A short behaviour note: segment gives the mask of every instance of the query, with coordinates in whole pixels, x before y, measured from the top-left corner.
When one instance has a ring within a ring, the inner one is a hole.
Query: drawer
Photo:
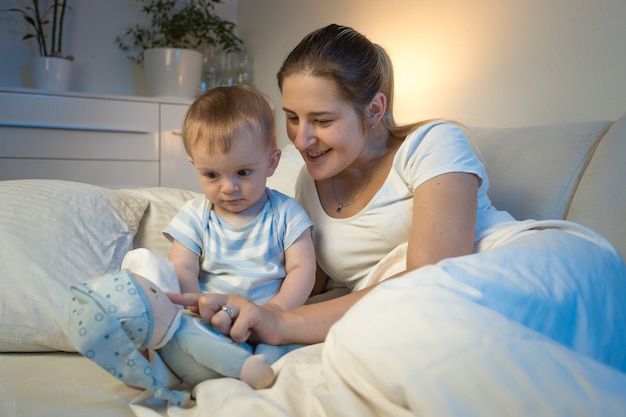
[[[4,106],[0,114],[0,126],[34,127],[52,129],[109,131],[114,132],[132,132],[153,133],[158,131],[158,103],[126,100],[74,96],[70,97],[39,94],[26,94],[6,92],[1,92],[0,99]]]
[[[202,191],[195,170],[189,161],[184,147],[182,135],[182,126],[184,118],[188,105],[161,104],[160,112],[161,122],[161,137],[160,150],[161,172],[161,186],[166,187],[187,189],[198,192]]]
[[[54,160],[36,159],[14,159],[0,158],[0,180],[27,179],[54,179],[83,182],[110,188],[126,188],[155,187],[159,185],[159,162],[117,161],[102,161],[70,160],[58,159]]]
[[[158,132],[124,132],[116,130],[90,130],[55,128],[51,129],[32,127],[0,127],[0,157],[25,158],[95,159],[99,160],[114,159],[119,160],[158,161],[159,153]]]

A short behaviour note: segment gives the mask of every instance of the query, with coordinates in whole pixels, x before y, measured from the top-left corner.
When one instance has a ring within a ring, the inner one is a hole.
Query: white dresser
[[[57,94],[43,93],[37,90],[15,89],[0,89],[0,180],[32,178],[60,179],[84,182],[111,188],[153,187],[158,186],[184,188],[199,191],[198,181],[187,159],[180,134],[183,118],[189,102],[164,100],[145,97],[97,96],[79,93],[63,93]]]

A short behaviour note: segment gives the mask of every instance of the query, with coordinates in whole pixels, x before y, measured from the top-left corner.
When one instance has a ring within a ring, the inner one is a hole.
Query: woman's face
[[[348,167],[359,164],[366,153],[367,138],[363,131],[360,118],[355,110],[342,99],[334,83],[325,78],[302,74],[294,74],[284,79],[282,87],[282,95],[283,109],[286,115],[287,135],[301,153],[305,161],[310,175],[316,180],[324,180],[334,176]]]

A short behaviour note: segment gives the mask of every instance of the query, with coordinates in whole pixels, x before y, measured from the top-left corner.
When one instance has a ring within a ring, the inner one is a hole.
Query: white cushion
[[[17,180],[0,182],[0,263],[2,274],[0,281],[0,351],[47,351],[56,350],[75,351],[66,336],[71,294],[69,288],[71,284],[118,269],[126,252],[132,248],[132,241],[148,202],[139,196],[122,200],[109,190],[96,186],[73,182],[52,180]]]
[[[558,125],[495,129],[491,128],[470,128],[470,138],[478,147],[486,167],[490,182],[488,194],[493,204],[499,209],[507,211],[519,220],[532,219],[540,220],[549,219],[564,219],[570,202],[583,170],[588,162],[594,145],[607,129],[610,123],[601,121]]]
[[[621,253],[623,259],[626,259],[626,220],[626,188],[624,182],[626,178],[626,166],[624,162],[626,155],[626,114],[612,125],[600,142],[580,181],[578,188],[571,204],[567,219],[577,222],[593,229],[601,234],[613,243]]]
[[[168,257],[171,245],[169,241],[162,233],[162,231],[180,209],[185,202],[199,195],[198,193],[192,191],[180,189],[160,187],[152,188],[114,190],[114,194],[124,198],[124,196],[133,196],[143,198],[149,201],[149,205],[141,222],[140,227],[134,239],[134,248],[146,248],[164,257]]]

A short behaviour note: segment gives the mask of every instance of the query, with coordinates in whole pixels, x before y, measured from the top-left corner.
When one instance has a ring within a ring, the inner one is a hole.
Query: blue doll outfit
[[[226,376],[235,377],[240,373],[232,371],[241,369],[246,359],[253,354],[253,348],[246,343],[238,344],[216,330],[210,327],[197,316],[184,310],[179,311],[180,321],[176,332],[168,342],[157,351],[165,363],[183,382],[193,386],[205,380]],[[234,349],[225,349],[225,344],[238,347]],[[216,343],[207,343],[207,339],[214,339]],[[211,368],[199,364],[212,363]]]
[[[153,392],[155,397],[179,406],[185,405],[190,399],[189,393],[181,390],[171,390],[166,383],[158,378],[150,362],[142,355],[141,350],[148,348],[153,335],[155,319],[147,297],[130,270],[124,269],[118,272],[106,274],[72,286],[71,312],[68,327],[68,337],[79,353],[96,363],[114,376],[130,385],[144,388]],[[221,377],[238,377],[246,360],[252,355],[253,348],[245,343],[238,343],[208,326],[198,316],[179,310],[172,322],[164,339],[158,346],[154,347],[165,364],[184,382],[192,386],[206,380]]]

